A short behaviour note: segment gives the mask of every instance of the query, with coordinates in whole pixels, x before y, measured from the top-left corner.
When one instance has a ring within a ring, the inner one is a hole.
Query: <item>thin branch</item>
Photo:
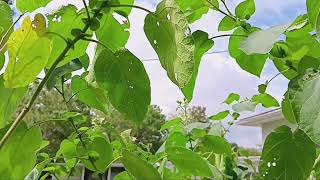
[[[210,1],[208,0],[206,0],[211,6],[215,8],[215,10],[216,10],[225,15],[231,18],[235,21],[236,21],[236,18],[232,16],[231,16],[225,12],[220,9]]]
[[[87,14],[88,19],[90,20],[91,19],[88,7],[85,1],[86,0],[82,0],[83,3]]]
[[[78,94],[83,91],[88,89],[90,88],[85,88],[83,89],[82,89],[72,95],[68,100],[69,101],[66,101],[67,104]]]
[[[57,36],[64,40],[66,43],[67,44],[68,44],[68,40],[61,35],[57,33],[48,31],[49,32],[45,32],[48,34],[52,34]]]
[[[153,12],[143,7],[134,5],[119,4],[115,5],[108,5],[108,7],[114,8],[129,7],[139,9],[149,13],[153,13]]]
[[[229,15],[234,17],[232,13],[229,8],[228,8],[226,3],[225,0],[221,0],[222,3],[227,11],[228,11]]]
[[[57,66],[65,57],[69,51],[69,50],[73,48],[76,43],[82,38],[82,35],[80,35],[76,37],[70,42],[69,42],[62,52],[57,58],[41,82],[37,88],[35,92],[28,103],[11,125],[3,137],[1,138],[0,143],[0,151],[6,142],[9,138],[13,134],[20,123],[28,113],[36,100],[38,96],[44,87],[45,85],[51,77],[54,71]],[[83,28],[82,32],[86,32],[88,30],[90,26],[90,22],[86,23],[84,28]],[[94,14],[94,18],[95,17],[100,13],[101,9]]]
[[[243,37],[249,37],[247,35],[243,35],[231,34],[223,34],[225,35],[220,35],[214,36],[210,38],[211,40],[214,39],[224,37],[230,37],[234,36]]]
[[[82,40],[83,40],[96,43],[102,46],[107,49],[110,49],[108,47],[101,42],[97,40],[86,38],[83,37]]]
[[[2,51],[5,45],[2,46],[2,45],[4,41],[7,37],[9,34],[9,32],[13,29],[11,28],[15,28],[14,27],[22,17],[23,15],[24,17],[24,13],[23,13],[14,21],[16,22],[12,23],[8,30],[6,32],[1,39],[0,43],[0,47],[3,47],[0,49],[0,53]]]

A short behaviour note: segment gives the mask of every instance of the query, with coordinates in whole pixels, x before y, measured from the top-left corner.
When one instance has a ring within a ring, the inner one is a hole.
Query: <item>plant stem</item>
[[[223,34],[225,35],[220,35],[214,36],[210,38],[211,40],[214,39],[224,37],[230,37],[234,36],[243,37],[249,37],[247,35],[243,35],[231,34]]]
[[[149,13],[153,13],[153,12],[143,7],[134,5],[119,4],[115,5],[111,5],[107,6],[112,8],[113,6],[114,8],[121,7],[129,7],[133,8],[140,9]]]
[[[86,0],[82,0],[83,3],[87,14],[88,19],[90,20],[91,19],[88,7],[85,1]]]
[[[212,1],[206,0],[211,6],[215,8],[215,10],[216,10],[225,15],[231,18],[235,21],[236,21],[236,18],[228,14],[220,9],[211,2]]]
[[[225,8],[228,12],[230,16],[233,16],[232,12],[230,10],[227,6],[225,1],[223,0],[221,0],[221,1]]]
[[[79,35],[72,40],[73,41],[68,42],[66,47],[65,48],[55,61],[37,88],[35,92],[28,103],[14,121],[8,130],[2,138],[1,137],[0,144],[0,151],[6,142],[12,134],[13,134],[20,123],[24,118],[30,110],[36,100],[38,96],[53,73],[58,64],[63,60],[69,51],[70,49],[74,48],[74,45],[81,39],[83,35]],[[85,26],[81,32],[85,32],[89,29],[91,22],[90,20]],[[94,15],[95,18],[100,11],[99,9]]]

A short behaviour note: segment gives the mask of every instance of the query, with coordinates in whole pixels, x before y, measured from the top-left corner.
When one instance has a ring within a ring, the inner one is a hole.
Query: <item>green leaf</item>
[[[118,174],[114,177],[113,176],[113,180],[132,180],[132,179],[129,174],[125,171],[123,172],[122,172]]]
[[[209,117],[210,120],[222,120],[226,118],[229,114],[229,111],[227,110],[225,111],[223,111]]]
[[[213,41],[208,38],[208,34],[202,31],[197,31],[192,34],[195,42],[195,63],[193,73],[190,80],[189,81],[182,89],[182,91],[186,98],[190,101],[192,100],[196,81],[200,64],[202,57],[207,51],[213,47],[214,43]]]
[[[286,120],[287,120],[291,123],[296,123],[296,118],[294,114],[293,107],[291,103],[289,98],[288,93],[285,93],[284,98],[282,101],[281,108],[282,108],[282,112]]]
[[[161,127],[160,131],[163,131],[167,129],[169,130],[178,126],[183,126],[183,120],[180,118],[176,118],[165,122]]]
[[[101,89],[97,88],[96,88],[91,85],[85,80],[79,76],[75,76],[72,78],[71,87],[73,92],[78,99],[82,102],[90,107],[97,109],[105,113],[107,113],[107,109],[108,101],[105,95]]]
[[[126,170],[137,179],[140,180],[161,180],[161,177],[157,170],[150,164],[147,162],[143,160],[138,156],[126,150],[123,150],[122,155],[124,156],[120,159],[123,164]]]
[[[0,1],[0,50],[2,49],[10,35],[13,31],[13,28],[7,35],[5,39],[4,36],[7,32],[11,26],[12,24],[12,12],[10,6],[4,1]]]
[[[183,133],[179,132],[173,132],[175,133],[171,133],[166,140],[165,145],[166,149],[168,147],[175,146],[186,147],[187,139]]]
[[[262,94],[266,92],[267,86],[266,84],[260,84],[258,87],[259,94],[260,92]]]
[[[230,93],[227,98],[224,102],[225,103],[229,105],[233,103],[235,101],[239,101],[240,99],[240,95],[239,94],[231,93]]]
[[[260,93],[262,94],[255,95],[252,97],[252,101],[258,104],[261,103],[263,107],[268,108],[275,107],[279,107],[279,104],[277,100],[269,94],[265,93]]]
[[[320,100],[319,92],[320,82],[320,72],[318,69],[314,69],[310,68],[305,73],[298,76],[289,82],[288,91],[286,92],[287,98],[289,102],[294,113],[294,118],[298,124],[299,128],[305,132],[315,143],[320,144],[320,131],[319,120],[320,104],[318,103]]]
[[[13,135],[12,135],[1,149],[0,152],[0,167],[1,179],[23,179],[33,168],[36,162],[36,152],[40,149],[42,142],[42,138],[41,131],[39,127],[35,126],[29,129],[24,121],[18,127]],[[2,138],[4,134],[8,129],[9,127],[0,130],[0,137]]]
[[[228,156],[229,156],[232,154],[232,150],[231,146],[223,137],[210,135],[207,135],[201,139],[201,144],[206,151],[208,152],[212,152],[216,154],[224,154]]]
[[[158,55],[160,62],[162,66],[167,72],[167,74],[171,81],[175,83],[178,87],[182,88],[186,86],[190,79],[192,75],[194,69],[195,59],[194,61],[195,44],[192,35],[186,35],[186,32],[188,32],[188,22],[184,14],[179,9],[173,0],[164,0],[158,5],[155,13],[148,14],[145,20],[144,30],[149,41],[152,46]]]
[[[228,31],[232,30],[237,27],[237,22],[233,19],[228,16],[225,16],[221,21],[219,24],[218,29],[218,31]]]
[[[267,180],[280,179],[284,180],[299,179],[308,179],[314,162],[316,157],[316,153],[315,144],[311,140],[304,132],[299,129],[292,133],[289,127],[285,126],[282,126],[278,128],[267,137],[264,145],[259,166],[259,173]]]
[[[87,117],[84,115],[78,112],[67,112],[63,114],[62,117],[66,120],[72,120],[76,125],[85,123],[87,121]]]
[[[41,7],[43,7],[47,5],[51,0],[16,0],[16,6],[19,11],[23,13],[26,11],[28,12],[32,12],[37,9]]]
[[[311,24],[312,28],[313,29],[317,29],[318,24],[319,20],[320,10],[320,1],[316,0],[307,0],[306,2],[308,15],[309,19],[309,23]]]
[[[1,53],[0,54],[0,71],[1,71],[5,63],[5,55]],[[0,75],[1,75],[1,74],[0,73]]]
[[[168,154],[168,158],[178,170],[183,171],[184,174],[198,176],[209,177],[213,176],[209,166],[209,163],[205,160],[198,154],[188,149],[181,147],[176,146],[178,147],[170,147],[166,148],[166,153]]]
[[[45,19],[37,25],[35,23],[37,22],[31,22],[30,18],[26,17],[23,22],[21,27],[12,33],[7,43],[7,45],[9,56],[9,61],[8,65],[4,74],[5,84],[6,87],[13,88],[23,87],[29,85],[36,77],[46,65],[52,48],[52,42],[47,37],[41,36],[39,32],[42,31],[42,26],[45,26]]]
[[[97,155],[97,157],[92,158],[96,167],[96,168],[92,165],[91,161],[83,159],[81,160],[87,168],[93,171],[105,172],[108,167],[112,161],[113,160],[113,156],[112,153],[113,153],[111,144],[104,138],[102,137],[96,137],[91,141],[87,142],[87,149],[89,153],[89,155],[93,153]],[[83,145],[79,144],[78,143],[78,147]]]
[[[232,108],[234,111],[240,113],[238,112],[249,111],[254,112],[257,104],[252,102],[245,101],[243,102],[242,102],[232,105]]]
[[[260,76],[261,73],[267,58],[267,55],[262,54],[258,54],[248,55],[239,49],[241,42],[246,38],[241,36],[245,36],[249,35],[248,31],[240,27],[234,31],[233,34],[234,36],[231,37],[229,41],[229,50],[231,57],[235,58],[235,59],[242,69],[254,75],[259,76]],[[253,28],[249,31],[253,32],[257,30],[256,28]]]
[[[49,89],[53,88],[56,84],[57,81],[63,76],[71,73],[82,68],[81,62],[77,59],[76,59],[62,66],[55,69],[49,79],[47,83],[46,84],[47,88]]]
[[[101,22],[101,26],[96,33],[97,39],[111,50],[114,52],[119,49],[119,48],[124,47],[128,40],[130,34],[128,30],[127,30],[129,27],[129,23],[127,22],[122,23],[122,24],[117,21],[112,14],[112,12],[107,13],[109,14],[104,15],[100,21]]]
[[[150,104],[151,98],[151,93],[150,82],[147,74],[141,61],[136,57],[129,51],[125,49],[120,50],[114,53],[108,49],[104,49],[98,56],[94,67],[96,80],[99,86],[108,93],[108,97],[111,103],[118,111],[122,113],[128,118],[136,122],[142,122],[148,110]]]
[[[88,69],[90,62],[90,60],[88,54],[87,53],[83,55],[84,56],[79,57],[79,60],[83,68],[86,70]]]
[[[84,10],[77,12],[77,8],[73,5],[69,5],[64,7],[63,7],[57,11],[47,16],[48,20],[48,31],[51,32],[56,33],[67,39],[73,39],[73,35],[70,33],[72,29],[81,29],[85,26],[81,19],[86,17],[86,13],[84,13]],[[76,43],[73,49],[69,50],[63,61],[60,62],[58,66],[62,66],[66,64],[72,60],[80,57],[84,55],[88,46],[89,42],[80,40],[80,41]],[[66,46],[66,42],[60,37],[55,34],[50,34],[51,38],[53,42],[53,46],[48,63],[45,67],[50,68],[55,61]],[[87,35],[91,33],[90,31],[87,31]]]
[[[186,15],[189,23],[192,23],[199,19],[205,14],[207,14],[209,10],[209,6],[208,5],[205,1],[201,0],[176,0],[176,2],[182,12],[183,11]]]
[[[281,34],[285,32],[291,24],[292,23],[286,23],[288,24],[283,24],[275,26],[265,30],[259,30],[252,33],[245,39],[241,42],[239,48],[248,55],[257,54],[265,54],[269,53]]]
[[[237,17],[241,19],[246,19],[246,20],[250,19],[250,18],[255,12],[255,4],[254,0],[246,0],[242,2],[236,7],[235,11],[236,17]]]
[[[6,122],[11,122],[13,116],[17,108],[21,102],[27,90],[27,88],[26,87],[14,89],[9,89],[5,87],[4,86],[4,81],[2,76],[0,76],[0,100],[1,98],[0,105],[0,128],[2,128],[8,123]]]

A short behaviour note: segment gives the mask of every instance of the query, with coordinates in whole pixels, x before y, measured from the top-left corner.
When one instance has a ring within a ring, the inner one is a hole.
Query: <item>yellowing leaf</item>
[[[5,86],[9,88],[15,88],[27,86],[31,82],[32,82],[45,66],[47,63],[51,50],[51,40],[45,37],[41,37],[36,33],[40,30],[36,27],[41,27],[42,25],[37,26],[33,27],[32,23],[29,17],[26,17],[22,24],[22,26],[14,32],[11,35],[7,43],[8,50],[9,56],[9,62],[6,70],[4,74]]]

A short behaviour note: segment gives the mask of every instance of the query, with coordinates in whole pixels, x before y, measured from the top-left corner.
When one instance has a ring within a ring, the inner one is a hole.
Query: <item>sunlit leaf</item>
[[[118,111],[122,113],[128,118],[136,122],[142,122],[148,110],[150,104],[151,98],[151,93],[150,82],[147,74],[141,61],[136,57],[129,51],[125,49],[120,50],[115,53],[108,49],[104,49],[99,55],[96,61],[95,66],[95,74],[96,80],[99,86],[108,93],[108,97],[111,103]]]
[[[31,21],[29,17],[26,17],[22,25],[19,29],[12,33],[7,43],[7,45],[9,56],[9,61],[8,65],[4,74],[5,84],[6,87],[13,88],[23,87],[29,85],[30,82],[32,82],[45,66],[48,60],[52,45],[51,41],[46,37],[39,36],[38,32],[38,28],[42,25],[36,26]],[[45,24],[45,21],[42,21],[42,24]]]
[[[239,101],[240,99],[240,95],[235,93],[230,93],[227,98],[224,102],[225,103],[229,105],[236,101]]]
[[[254,0],[246,0],[242,2],[236,7],[235,12],[236,16],[241,19],[246,19],[246,20],[250,19],[250,18],[255,12],[255,4]]]
[[[168,77],[179,87],[182,88],[188,83],[192,75],[194,69],[195,59],[194,61],[195,44],[191,34],[188,34],[188,22],[184,14],[179,9],[176,4],[174,0],[163,0],[157,7],[156,12],[148,14],[145,20],[144,30],[149,41],[152,46],[158,55],[160,62],[162,66],[167,72]]]
[[[41,7],[43,7],[47,5],[51,0],[17,0],[16,2],[16,6],[20,12],[24,13],[25,11],[30,12],[31,12]]]
[[[209,117],[210,120],[222,120],[226,118],[229,114],[229,113],[228,109],[227,111],[223,111]]]
[[[310,24],[311,24],[312,28],[317,30],[318,32],[319,28],[319,23],[320,7],[320,1],[316,0],[307,0],[306,2],[308,15]]]
[[[286,180],[297,179],[308,179],[316,156],[316,152],[315,145],[307,135],[302,131],[298,129],[297,131],[291,132],[290,128],[286,126],[282,126],[278,128],[267,137],[264,144],[260,162],[259,167],[259,172],[262,177],[267,180],[280,179]]]
[[[192,100],[197,77],[199,69],[202,56],[210,49],[213,47],[214,43],[212,40],[208,39],[208,34],[202,31],[197,31],[192,34],[195,42],[195,63],[193,73],[191,78],[189,81],[182,90],[182,91],[186,98],[190,101]]]
[[[199,19],[205,14],[209,11],[209,4],[205,2],[207,1],[201,0],[176,0],[176,2],[179,7],[186,15],[189,23],[192,23]]]
[[[263,107],[269,108],[274,107],[279,107],[279,104],[277,100],[269,94],[265,93],[261,93],[261,94],[256,95],[252,97],[252,101],[258,104],[261,103]]]
[[[225,16],[221,21],[219,24],[218,29],[220,31],[229,31],[237,27],[237,22],[233,19],[228,16]]]

